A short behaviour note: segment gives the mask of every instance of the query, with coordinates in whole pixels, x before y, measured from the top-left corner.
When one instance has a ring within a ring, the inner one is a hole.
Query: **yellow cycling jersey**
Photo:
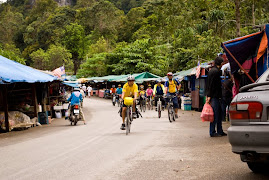
[[[125,97],[133,97],[136,92],[138,92],[138,87],[136,83],[135,82],[131,88],[128,83],[128,81],[123,87],[123,92],[125,93]]]
[[[145,93],[145,90],[140,90],[139,95],[145,95],[146,91]]]
[[[174,79],[174,80],[167,81],[165,84],[165,88],[166,86],[168,88],[168,92],[171,93],[176,93],[177,89],[177,86],[181,84],[180,83],[178,80]]]

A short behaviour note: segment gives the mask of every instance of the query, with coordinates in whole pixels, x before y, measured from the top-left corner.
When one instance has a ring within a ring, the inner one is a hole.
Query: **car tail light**
[[[231,103],[229,111],[230,115],[230,118],[233,120],[250,119],[261,119],[262,114],[263,106],[260,102],[233,102],[235,103]]]
[[[74,108],[76,109],[79,109],[79,106],[77,105],[76,104]]]

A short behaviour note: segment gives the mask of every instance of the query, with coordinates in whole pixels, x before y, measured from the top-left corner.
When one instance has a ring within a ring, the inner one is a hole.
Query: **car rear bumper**
[[[232,147],[232,151],[235,153],[249,152],[264,153],[269,153],[269,126],[266,126],[255,125],[251,126],[232,126],[228,128],[228,134],[229,142],[231,143]]]

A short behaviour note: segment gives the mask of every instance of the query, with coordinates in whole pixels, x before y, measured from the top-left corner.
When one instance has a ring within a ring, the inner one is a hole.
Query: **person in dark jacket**
[[[228,106],[228,109],[232,100],[233,95],[232,92],[233,83],[232,76],[230,76],[230,78],[222,83],[222,110],[223,116],[222,120],[225,121],[226,115],[227,117],[226,110]],[[229,115],[228,118],[229,120]]]
[[[206,101],[211,104],[212,107],[214,112],[214,120],[211,124],[210,122],[210,127],[209,132],[211,137],[215,137],[226,136],[227,134],[223,132],[222,125],[222,111],[221,104],[222,91],[221,76],[222,74],[221,69],[220,71],[223,61],[224,61],[222,57],[218,57],[214,60],[215,66],[209,71],[206,86]],[[216,123],[217,125],[217,134],[216,131]]]

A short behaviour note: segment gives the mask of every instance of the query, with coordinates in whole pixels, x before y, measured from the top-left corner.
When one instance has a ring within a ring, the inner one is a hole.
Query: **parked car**
[[[240,155],[242,161],[247,163],[249,168],[255,173],[259,173],[268,172],[269,168],[269,68],[255,83],[242,87],[239,94],[235,96],[230,106],[229,112],[231,125],[228,129],[228,134],[229,142],[231,143],[233,152]]]

